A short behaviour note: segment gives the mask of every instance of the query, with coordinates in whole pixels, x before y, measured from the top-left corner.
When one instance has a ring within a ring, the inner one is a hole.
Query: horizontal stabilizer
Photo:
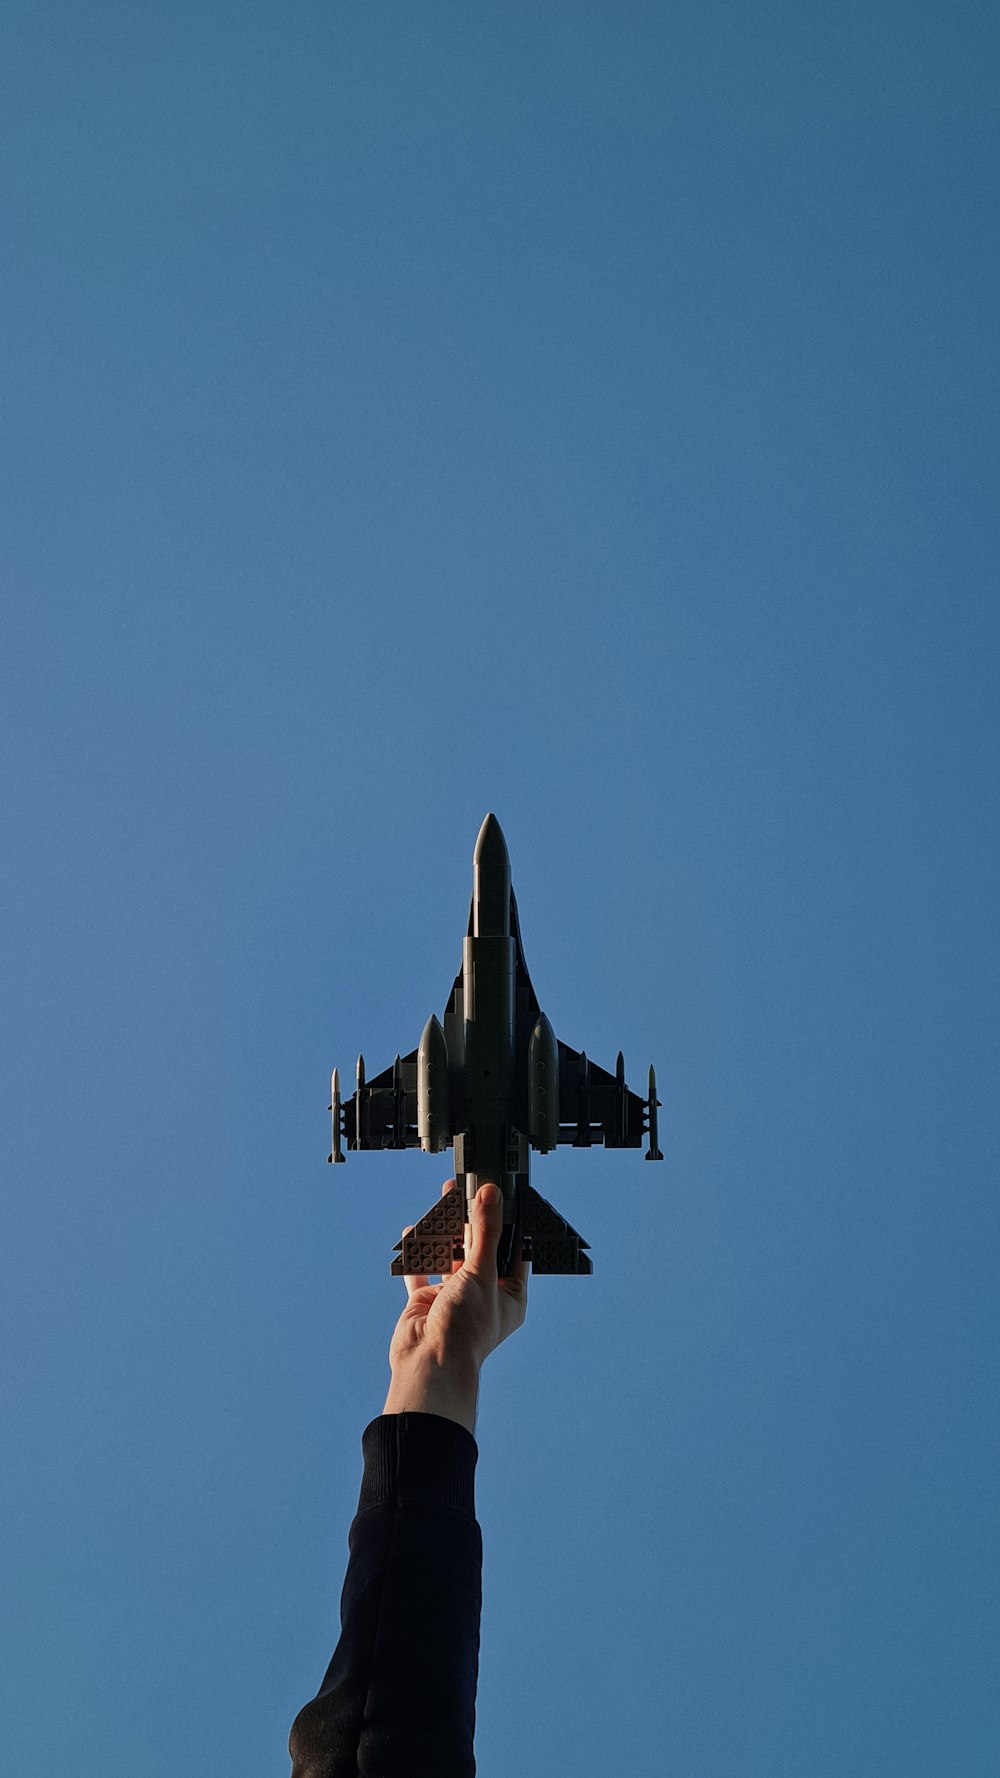
[[[419,1220],[411,1232],[396,1243],[395,1250],[399,1256],[391,1262],[390,1275],[451,1275],[453,1261],[464,1259],[464,1241],[465,1211],[464,1194],[455,1188],[441,1196],[428,1212]]]
[[[590,1244],[533,1188],[522,1181],[519,1188],[520,1221],[515,1237],[523,1258],[530,1262],[533,1273],[591,1274],[594,1266],[586,1251]],[[465,1208],[464,1195],[456,1189],[445,1193],[395,1246],[396,1257],[391,1261],[390,1275],[450,1276],[453,1263],[464,1259]]]
[[[522,1182],[519,1190],[520,1230],[524,1243],[524,1256],[530,1260],[533,1273],[591,1274],[593,1269],[592,1262],[585,1250],[590,1246],[556,1210],[529,1185]]]

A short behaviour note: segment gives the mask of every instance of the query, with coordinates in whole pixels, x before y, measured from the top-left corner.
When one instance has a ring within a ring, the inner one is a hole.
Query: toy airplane
[[[621,1051],[613,1076],[558,1040],[539,1006],[524,960],[507,848],[498,820],[488,813],[478,834],[473,861],[473,896],[462,965],[445,1008],[443,1025],[432,1015],[415,1050],[367,1082],[363,1057],[358,1057],[356,1093],[341,1103],[338,1070],[332,1074],[332,1162],[343,1162],[342,1140],[352,1149],[420,1148],[433,1154],[453,1145],[456,1189],[444,1194],[396,1246],[391,1274],[450,1276],[453,1262],[464,1259],[464,1231],[480,1183],[496,1182],[503,1193],[503,1227],[498,1246],[498,1276],[507,1276],[516,1258],[528,1260],[535,1273],[592,1273],[587,1242],[529,1185],[529,1150],[546,1153],[561,1143],[577,1146],[639,1147],[648,1131],[647,1160],[658,1160],[656,1076],[650,1066],[648,1096],[644,1099],[627,1088]]]

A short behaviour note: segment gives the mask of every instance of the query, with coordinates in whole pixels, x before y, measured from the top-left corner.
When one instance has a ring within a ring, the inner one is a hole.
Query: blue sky
[[[996,1769],[996,578],[997,30],[981,5],[492,4],[8,4],[0,22],[2,591],[4,1146],[1,1764],[10,1771],[69,1761],[80,1778],[271,1777],[334,1645],[364,1427],[381,1410],[402,1286],[388,1274],[392,1245],[441,1187],[438,1158],[366,1155],[326,1168],[328,1069],[411,1049],[457,971],[479,821],[493,808],[508,837],[529,970],[558,1034],[608,1066],[622,1046],[633,1086],[657,1063],[665,1166],[600,1151],[540,1159],[533,1178],[592,1243],[593,1278],[534,1280],[526,1325],[485,1368],[477,1433],[485,1573],[477,1751],[483,1777],[991,1778]]]

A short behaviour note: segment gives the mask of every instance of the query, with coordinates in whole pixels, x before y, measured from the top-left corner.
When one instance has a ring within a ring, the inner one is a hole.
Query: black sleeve
[[[473,1746],[481,1612],[482,1542],[474,1504],[474,1473],[479,1451],[471,1434],[456,1422],[433,1414],[407,1413],[377,1417],[362,1434],[364,1469],[358,1509],[349,1534],[349,1560],[341,1603],[341,1636],[317,1696],[296,1716],[288,1742],[296,1778],[475,1778]]]

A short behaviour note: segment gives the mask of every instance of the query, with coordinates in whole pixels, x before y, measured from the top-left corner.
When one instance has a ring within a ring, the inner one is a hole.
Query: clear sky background
[[[402,1284],[388,1275],[392,1245],[440,1191],[441,1158],[367,1154],[328,1169],[328,1071],[410,1050],[458,969],[478,824],[493,808],[507,833],[530,973],[559,1035],[640,1087],[651,1059],[661,1080],[663,1167],[599,1150],[539,1158],[533,1179],[592,1243],[593,1278],[533,1280],[526,1325],[485,1367],[477,1433],[485,1569],[477,1748],[482,1778],[996,1778],[998,1715],[996,1463],[997,26],[993,7],[939,0],[419,3],[7,0],[0,17],[2,276],[3,1143],[0,1767],[98,1778],[272,1778],[334,1647],[365,1425],[381,1411]]]

